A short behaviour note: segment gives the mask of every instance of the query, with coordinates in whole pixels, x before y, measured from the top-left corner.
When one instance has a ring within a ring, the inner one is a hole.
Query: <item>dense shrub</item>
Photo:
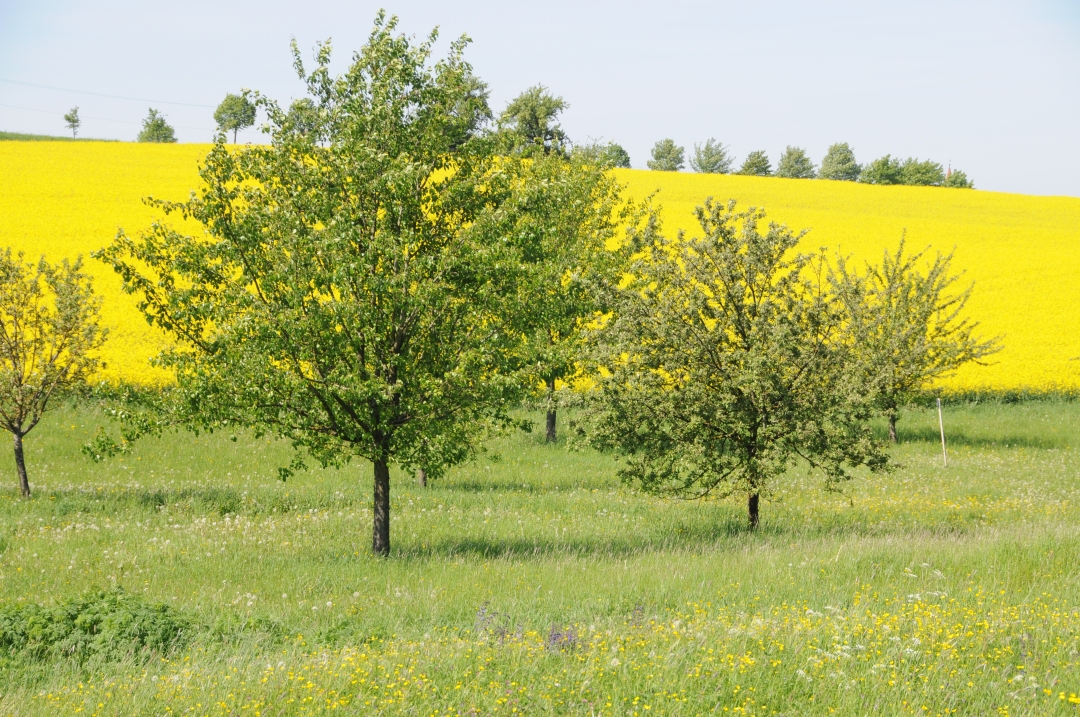
[[[182,646],[191,634],[189,620],[164,603],[151,603],[138,595],[127,593],[120,587],[111,590],[91,591],[48,608],[35,604],[16,604],[0,607],[0,665],[16,661],[72,659],[80,663],[99,663],[132,657],[136,659],[169,652]]]

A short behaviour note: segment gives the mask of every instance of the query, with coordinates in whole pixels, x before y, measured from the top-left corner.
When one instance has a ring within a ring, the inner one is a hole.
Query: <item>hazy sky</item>
[[[150,105],[164,111],[183,142],[210,141],[213,131],[212,110],[227,92],[252,87],[286,102],[304,92],[292,71],[288,43],[294,35],[306,54],[317,41],[332,38],[339,70],[366,39],[379,6],[399,15],[403,32],[421,35],[440,25],[442,44],[465,32],[475,41],[466,55],[489,86],[496,111],[523,89],[540,82],[571,103],[562,123],[572,140],[611,139],[627,147],[635,167],[643,167],[654,141],[669,136],[688,148],[712,136],[731,147],[739,161],[751,150],[765,149],[774,162],[787,145],[803,146],[818,163],[831,142],[850,142],[860,162],[888,154],[928,158],[966,170],[978,188],[1025,193],[1080,195],[1080,0],[875,1],[601,2],[552,0],[546,3],[421,1],[386,2],[311,0],[305,2],[202,0],[163,3],[0,0],[0,80],[0,130],[63,134],[62,114],[76,104],[84,121],[82,136],[133,139]],[[80,94],[6,82],[13,81],[100,94]],[[259,141],[258,131],[249,129],[240,140]]]

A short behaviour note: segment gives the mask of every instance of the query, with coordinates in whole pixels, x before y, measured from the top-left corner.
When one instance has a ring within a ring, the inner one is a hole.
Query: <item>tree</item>
[[[944,168],[938,163],[929,160],[921,161],[909,157],[901,164],[901,184],[921,186],[941,186],[946,179]]]
[[[319,122],[318,117],[318,108],[310,98],[300,98],[292,102],[286,115],[286,122],[289,126],[290,131],[303,135],[312,135],[317,130]]]
[[[797,147],[787,146],[778,163],[775,175],[776,177],[814,179],[817,175],[813,163],[807,155],[804,149]]]
[[[896,424],[899,410],[938,379],[969,362],[977,362],[1001,349],[999,338],[982,341],[974,335],[979,324],[961,316],[974,285],[956,291],[960,276],[951,274],[952,254],[936,256],[922,272],[918,265],[925,252],[904,256],[905,243],[902,238],[895,255],[886,254],[880,267],[867,264],[864,274],[849,269],[844,258],[839,257],[836,269],[830,272],[830,281],[848,316],[848,337],[866,378],[865,382],[878,410],[887,418],[890,441],[897,442]]]
[[[67,128],[71,130],[73,134],[73,138],[77,137],[77,132],[81,124],[81,120],[78,115],[79,110],[78,106],[74,106],[67,114],[63,115]]]
[[[520,251],[519,263],[527,269],[519,286],[520,305],[514,311],[517,329],[523,337],[522,358],[534,380],[545,385],[546,438],[550,443],[557,439],[558,382],[566,380],[580,369],[583,329],[610,307],[611,288],[621,280],[624,257],[620,251],[608,248],[618,240],[619,227],[633,216],[633,205],[621,202],[619,186],[603,164],[576,153],[567,158],[556,154],[524,160],[514,169],[515,188],[506,210],[497,215],[499,223],[484,232],[503,237]]]
[[[175,143],[176,141],[174,129],[168,124],[164,116],[155,109],[151,108],[146,119],[143,120],[143,127],[137,137],[137,141],[142,142],[171,143]]]
[[[504,409],[522,397],[521,340],[512,315],[519,293],[519,247],[491,232],[515,183],[511,165],[500,158],[497,141],[477,129],[490,111],[463,57],[468,38],[452,41],[446,58],[430,62],[437,31],[420,44],[394,32],[398,19],[378,13],[371,35],[343,76],[331,76],[329,43],[316,48],[316,67],[308,73],[293,42],[294,65],[317,109],[314,128],[303,132],[276,103],[256,94],[255,101],[268,115],[270,144],[231,149],[220,136],[201,167],[202,190],[184,203],[153,202],[161,211],[198,221],[204,231],[189,237],[162,220],[133,240],[121,231],[112,246],[97,254],[122,276],[126,291],[138,295],[146,318],[172,336],[175,347],[162,355],[160,363],[176,372],[176,415],[189,426],[206,429],[236,424],[289,439],[300,452],[282,476],[301,466],[305,454],[325,465],[340,465],[358,456],[374,464],[372,552],[385,556],[390,550],[390,464],[435,477],[474,454],[487,429],[511,423]]]
[[[734,201],[722,206],[709,201],[695,211],[704,236],[665,238],[654,221],[635,236],[636,258],[620,291],[613,316],[595,334],[598,391],[587,407],[584,432],[590,443],[625,457],[620,477],[650,493],[690,497],[746,495],[750,528],[759,526],[759,499],[798,458],[823,471],[831,488],[848,477],[846,467],[864,465],[881,471],[887,460],[867,427],[872,410],[849,360],[850,346],[838,339],[844,316],[838,303],[810,276],[820,269],[813,256],[792,253],[802,236],[773,223],[761,234],[762,209],[736,212]]]
[[[678,171],[683,168],[685,151],[683,147],[676,145],[672,139],[662,139],[655,144],[651,152],[651,158],[647,163],[648,169],[659,171]]]
[[[728,152],[728,148],[711,138],[702,145],[694,144],[694,155],[690,163],[693,170],[700,173],[715,173],[726,174],[730,171],[733,160]]]
[[[825,156],[822,161],[818,176],[822,179],[845,181],[857,181],[862,169],[856,161],[854,153],[847,143],[836,143],[829,147]]]
[[[973,181],[969,180],[967,176],[963,171],[957,170],[953,170],[950,168],[946,175],[945,179],[941,186],[953,188],[974,188]]]
[[[771,173],[771,164],[765,151],[752,151],[746,158],[737,174],[757,176],[769,176]]]
[[[22,496],[29,497],[31,493],[24,458],[23,439],[37,424],[57,394],[80,384],[97,369],[98,363],[93,354],[105,340],[106,330],[99,327],[100,300],[94,296],[90,277],[82,272],[82,258],[52,266],[42,258],[36,265],[24,263],[23,254],[13,255],[10,249],[4,249],[0,255],[0,422],[13,435],[15,460]]]
[[[514,147],[527,154],[539,152],[545,154],[556,152],[564,153],[568,138],[557,121],[559,114],[570,106],[562,98],[552,95],[541,84],[527,90],[510,102],[499,118],[500,129],[509,136]]]
[[[256,117],[256,107],[245,94],[239,95],[229,93],[214,111],[214,117],[218,130],[224,132],[232,131],[234,136],[233,142],[236,143],[238,132],[254,125]]]
[[[882,185],[894,185],[903,183],[903,174],[901,162],[887,154],[865,166],[860,174],[858,182]]]
[[[573,154],[610,168],[630,168],[631,164],[629,154],[622,146],[614,142],[608,142],[604,144],[595,142],[587,144],[574,146]]]

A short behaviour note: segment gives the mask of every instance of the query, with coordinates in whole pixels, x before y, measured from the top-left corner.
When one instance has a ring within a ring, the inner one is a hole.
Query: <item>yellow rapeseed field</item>
[[[894,249],[904,228],[912,250],[930,245],[946,252],[956,247],[955,266],[977,283],[969,314],[980,321],[985,335],[1003,335],[1005,348],[990,366],[969,366],[943,383],[948,390],[1080,388],[1080,336],[1080,198],[1042,197],[921,187],[879,187],[837,182],[620,170],[617,176],[637,198],[657,190],[667,230],[696,229],[691,210],[706,197],[765,207],[771,218],[795,229],[810,228],[806,248],[827,246],[861,258],[878,260],[884,249]],[[34,258],[42,254],[51,259],[87,254],[109,243],[120,226],[132,234],[149,225],[154,213],[140,201],[143,196],[180,200],[198,186],[197,166],[208,146],[104,143],[0,142],[0,246],[9,246]],[[105,301],[104,316],[111,333],[102,378],[147,384],[163,381],[164,375],[149,366],[148,360],[160,350],[163,340],[145,322],[131,299],[121,293],[119,280],[101,264],[89,259],[88,266]]]

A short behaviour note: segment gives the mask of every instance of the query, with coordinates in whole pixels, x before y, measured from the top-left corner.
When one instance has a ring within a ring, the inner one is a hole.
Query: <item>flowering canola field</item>
[[[929,246],[946,252],[956,248],[954,266],[977,284],[969,315],[980,321],[985,336],[1002,335],[1005,348],[989,366],[968,366],[942,383],[949,390],[1047,390],[1080,388],[1080,337],[1080,198],[1030,196],[917,187],[878,187],[839,182],[619,170],[618,176],[633,197],[655,194],[668,230],[697,230],[691,211],[707,197],[765,207],[772,219],[796,229],[809,228],[805,248],[827,247],[877,262],[884,250],[895,248],[905,228],[911,250]],[[104,300],[104,320],[110,331],[102,379],[153,385],[167,378],[147,362],[164,346],[162,338],[145,322],[132,299],[121,292],[118,277],[87,254],[110,243],[120,226],[132,234],[148,226],[155,213],[141,202],[143,196],[179,200],[198,187],[197,165],[209,147],[205,145],[158,145],[123,143],[0,142],[0,245],[54,260],[82,254]]]

